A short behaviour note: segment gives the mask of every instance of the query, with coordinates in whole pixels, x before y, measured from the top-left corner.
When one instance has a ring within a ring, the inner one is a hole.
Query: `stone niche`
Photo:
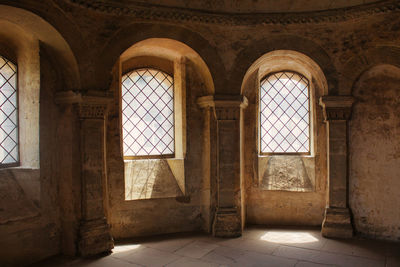
[[[356,99],[350,124],[349,186],[350,197],[349,202],[354,217],[354,224],[356,232],[369,237],[399,241],[400,237],[399,223],[400,219],[400,210],[397,205],[400,201],[399,187],[400,183],[399,175],[400,171],[400,92],[399,88],[400,78],[400,68],[390,65],[378,65],[365,72],[356,84],[353,93]]]

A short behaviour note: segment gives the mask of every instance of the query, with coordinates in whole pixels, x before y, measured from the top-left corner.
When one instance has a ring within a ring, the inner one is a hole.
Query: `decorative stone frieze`
[[[241,235],[242,229],[242,224],[241,211],[242,201],[240,195],[241,186],[240,167],[240,127],[241,129],[240,121],[241,109],[247,107],[247,99],[242,96],[228,96],[217,95],[215,96],[207,96],[198,98],[198,103],[201,108],[209,108],[213,110],[217,125],[216,129],[217,143],[217,161],[210,164],[215,164],[217,171],[217,194],[216,207],[212,208],[216,210],[212,227],[213,235],[220,237],[236,237]]]
[[[322,234],[327,237],[348,238],[352,236],[353,232],[350,217],[350,212],[347,201],[347,172],[348,156],[347,145],[348,141],[347,130],[347,122],[350,118],[351,114],[351,107],[354,102],[354,98],[350,96],[325,96],[320,99],[320,104],[323,108],[326,124],[327,122],[328,166],[328,202],[326,207],[322,229]]]
[[[220,12],[212,12],[164,6],[157,6],[157,10],[150,5],[132,1],[130,3],[124,2],[123,6],[118,0],[105,1],[76,0],[65,0],[71,3],[93,10],[118,16],[123,15],[131,16],[140,19],[146,19],[154,21],[170,21],[179,23],[186,22],[210,24],[235,25],[281,24],[283,25],[290,24],[321,23],[334,23],[376,14],[395,12],[400,10],[400,2],[396,0],[382,1],[355,6],[335,9],[309,12],[293,12],[289,15],[286,13],[267,13],[247,14]]]

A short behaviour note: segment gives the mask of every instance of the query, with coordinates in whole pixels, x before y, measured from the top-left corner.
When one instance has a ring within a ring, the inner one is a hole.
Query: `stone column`
[[[110,228],[105,217],[104,201],[105,173],[105,119],[107,108],[107,104],[100,101],[94,101],[88,104],[84,99],[81,103],[77,104],[80,119],[81,149],[82,197],[82,216],[79,234],[79,251],[82,256],[94,255],[105,252],[109,252],[114,246],[113,240],[110,232]]]
[[[106,92],[96,92],[90,91],[83,95],[80,93],[69,91],[56,93],[55,102],[60,105],[74,105],[77,109],[80,122],[81,180],[81,219],[79,228],[78,247],[79,255],[84,256],[94,255],[105,252],[110,252],[114,245],[113,239],[110,232],[110,227],[107,222],[105,214],[106,192],[106,165],[105,158],[106,148],[105,144],[106,122],[105,124],[108,104],[112,100],[112,96]]]
[[[247,98],[240,96],[207,96],[197,99],[201,108],[211,108],[216,119],[217,124],[216,128],[217,144],[217,160],[216,164],[217,176],[217,205],[212,227],[213,235],[219,237],[233,237],[240,236],[242,232],[241,205],[242,205],[241,194],[240,155],[241,151],[240,130],[240,125],[241,109],[247,107]]]
[[[320,104],[323,108],[325,120],[327,124],[328,164],[328,191],[327,206],[325,212],[324,220],[322,226],[322,235],[326,237],[348,238],[353,236],[353,229],[351,221],[350,211],[348,205],[348,155],[347,147],[348,137],[347,122],[350,118],[351,114],[351,108],[354,101],[353,97],[349,96],[325,96],[320,99]]]

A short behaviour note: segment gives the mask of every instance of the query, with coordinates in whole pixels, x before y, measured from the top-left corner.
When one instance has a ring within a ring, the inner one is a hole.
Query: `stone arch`
[[[245,181],[247,195],[246,199],[247,213],[246,217],[249,223],[260,224],[288,224],[321,225],[323,219],[322,215],[325,205],[326,195],[326,134],[323,122],[322,110],[318,104],[319,97],[328,94],[329,85],[322,68],[310,57],[297,51],[289,50],[274,50],[262,55],[252,63],[244,75],[240,91],[248,99],[249,105],[244,111],[244,163],[246,176]],[[266,75],[280,71],[291,71],[299,73],[308,79],[310,83],[310,154],[306,156],[302,155],[260,155],[259,150],[259,130],[258,119],[259,113],[258,108],[260,82]],[[287,207],[275,207],[280,198],[285,198],[290,207],[297,207],[292,210]],[[281,211],[272,214],[265,211],[276,208]],[[306,210],[309,202],[313,203],[313,210]],[[290,168],[296,169],[298,173],[291,176]],[[300,192],[307,192],[299,201]],[[298,181],[290,185],[289,181]],[[260,199],[266,200],[260,203]],[[278,176],[276,173],[283,174]]]
[[[3,27],[1,28],[8,29],[1,32],[3,38],[10,40],[12,45],[16,47],[17,52],[22,49],[23,43],[28,38],[36,42],[40,42],[40,45],[47,47],[54,57],[56,62],[61,62],[59,72],[60,75],[63,80],[66,87],[65,90],[75,90],[80,88],[80,74],[76,58],[69,45],[60,33],[50,24],[42,18],[31,12],[23,9],[4,5],[0,5],[0,22],[9,24],[7,28]],[[12,32],[19,32],[14,37]]]
[[[123,52],[120,57],[120,61],[123,62],[128,60],[131,58],[145,56],[150,57],[163,58],[173,62],[174,61],[184,57],[186,61],[190,61],[194,66],[201,76],[205,84],[206,90],[204,94],[208,95],[210,94],[214,94],[214,85],[212,77],[210,71],[208,67],[200,55],[191,48],[185,44],[181,42],[170,39],[164,38],[150,38],[136,43]]]
[[[57,30],[47,22],[40,17],[26,10],[10,6],[0,5],[0,50],[4,53],[9,54],[18,66],[19,102],[19,127],[20,163],[22,167],[39,168],[39,104],[41,85],[41,66],[40,62],[41,58],[41,52],[45,52],[53,57],[55,61],[60,62],[62,67],[57,68],[57,73],[63,87],[58,90],[77,90],[80,86],[80,77],[76,60],[68,44]]]
[[[110,108],[108,124],[108,136],[114,136],[119,137],[107,139],[107,156],[110,160],[107,165],[109,173],[107,186],[110,188],[108,213],[112,227],[112,233],[115,238],[121,238],[130,237],[148,232],[161,232],[168,228],[177,231],[181,231],[177,222],[168,221],[167,216],[158,216],[145,207],[149,201],[156,203],[162,198],[162,203],[169,203],[159,208],[158,213],[165,214],[173,211],[177,213],[184,213],[184,204],[174,199],[186,201],[194,195],[198,195],[196,201],[190,203],[190,208],[206,217],[209,210],[206,206],[202,205],[203,197],[192,191],[192,185],[202,181],[209,183],[210,177],[200,168],[194,170],[188,167],[196,163],[199,167],[206,163],[203,154],[203,137],[199,134],[203,129],[205,122],[202,111],[198,106],[196,101],[199,96],[214,94],[214,83],[208,66],[201,56],[185,43],[169,38],[149,38],[139,41],[121,51],[119,57],[113,62],[113,81],[111,87],[115,97]],[[121,76],[137,68],[155,68],[170,74],[174,80],[174,142],[175,148],[174,155],[168,158],[158,157],[125,158],[123,154],[122,142],[123,132],[121,85]],[[203,227],[209,227],[202,222],[181,216],[181,225],[198,230]],[[122,208],[131,212],[141,212],[141,218],[133,220],[130,216],[122,216],[117,212]],[[149,224],[139,230],[137,226],[140,221],[155,220],[156,216],[161,226],[156,228]],[[147,179],[142,180],[134,178],[139,174]],[[160,170],[153,173],[147,170]],[[128,230],[125,225],[131,225]]]
[[[234,66],[236,66],[234,70],[230,75],[229,84],[226,88],[233,89],[239,93],[240,88],[235,88],[235,85],[242,84],[243,78],[254,62],[265,54],[275,50],[289,50],[301,53],[313,60],[321,69],[325,76],[327,81],[328,89],[329,94],[337,94],[338,84],[338,73],[332,61],[326,52],[317,44],[313,41],[300,36],[288,35],[276,35],[278,36],[273,36],[260,40],[255,41],[246,47],[238,56],[235,61]]]
[[[400,67],[400,48],[392,46],[379,46],[374,48],[369,49],[362,54],[354,57],[349,60],[345,65],[341,74],[340,85],[340,94],[345,95],[350,95],[357,80],[359,80],[363,73],[376,65],[381,64],[389,64],[395,66]]]
[[[96,71],[100,74],[99,77],[106,77],[103,79],[108,79],[109,81],[102,80],[102,83],[109,84],[111,77],[109,74],[110,70],[121,54],[134,44],[147,39],[160,38],[174,40],[192,49],[202,59],[212,75],[215,89],[223,87],[223,83],[222,79],[215,79],[215,77],[224,77],[225,69],[216,50],[212,47],[208,41],[198,34],[186,29],[185,28],[171,25],[159,25],[144,23],[135,23],[125,27],[115,33],[108,43],[103,48],[101,53],[105,56],[100,59],[99,66],[109,66],[109,69],[97,69]]]

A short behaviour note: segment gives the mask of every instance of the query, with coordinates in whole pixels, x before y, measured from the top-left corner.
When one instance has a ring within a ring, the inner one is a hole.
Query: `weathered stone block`
[[[110,252],[113,247],[114,249],[114,241],[111,235],[110,231],[110,227],[107,223],[105,218],[96,220],[88,221],[82,221],[80,230],[79,251],[80,256],[89,256],[98,254],[103,253]]]
[[[213,226],[213,235],[217,237],[237,237],[241,236],[242,230],[240,213],[237,212],[236,208],[228,208],[226,209],[220,208],[215,215]]]
[[[322,234],[324,237],[341,238],[351,238],[353,235],[353,228],[351,222],[350,212],[348,208],[326,208],[324,220],[322,226]]]

